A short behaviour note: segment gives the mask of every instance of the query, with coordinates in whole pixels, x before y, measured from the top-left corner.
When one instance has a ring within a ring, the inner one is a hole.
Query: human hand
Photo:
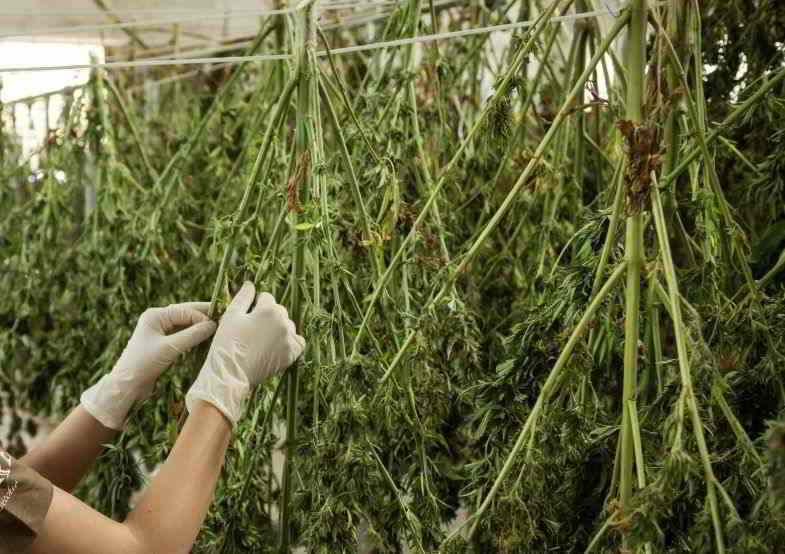
[[[82,394],[81,402],[85,409],[106,427],[120,430],[133,402],[149,397],[160,374],[172,364],[179,355],[186,352],[213,335],[218,325],[206,316],[210,302],[189,302],[146,310],[140,317],[130,340],[112,370]]]
[[[265,381],[273,375],[291,365],[303,352],[305,345],[304,337],[298,335],[286,309],[277,303],[270,293],[261,293],[256,297],[254,284],[246,282],[228,307],[222,318],[201,372],[186,396],[186,405],[191,412],[195,399],[205,400],[215,406],[235,425],[242,415],[245,401],[252,387]],[[257,303],[250,311],[255,297]]]

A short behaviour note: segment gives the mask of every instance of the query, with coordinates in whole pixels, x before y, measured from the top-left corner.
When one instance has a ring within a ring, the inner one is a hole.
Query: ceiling
[[[236,40],[246,39],[255,34],[259,27],[262,13],[275,7],[276,0],[41,0],[28,0],[20,3],[4,3],[0,8],[0,41],[83,42],[99,43],[112,48],[118,57],[150,56],[157,53],[170,54],[175,41],[181,49],[198,46],[213,46]],[[121,24],[130,24],[126,29]]]

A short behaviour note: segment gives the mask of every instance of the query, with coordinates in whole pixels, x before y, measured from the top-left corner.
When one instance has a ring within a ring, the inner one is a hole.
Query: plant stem
[[[274,409],[285,379],[281,378],[276,387],[274,393],[264,416],[261,426],[257,426],[259,409],[254,411],[252,422],[249,426],[254,436],[249,439],[256,439],[258,442],[258,437],[264,437],[267,431],[267,427]],[[250,449],[251,455],[251,462],[248,464],[246,473],[242,480],[242,485],[236,506],[242,507],[246,495],[254,472],[257,469],[259,456],[267,452],[256,444]],[[227,529],[223,536],[221,549],[220,550],[221,554],[225,554],[227,550],[229,542],[228,538],[231,534],[235,518],[229,520]],[[254,403],[261,407],[258,396],[258,388],[253,397]]]
[[[721,244],[725,249],[729,242],[735,247],[726,256],[736,256],[749,288],[754,288],[751,270],[747,261],[743,254],[738,235],[729,230],[738,227],[732,215],[731,210],[720,184],[713,157],[709,154],[707,138],[705,132],[705,100],[703,95],[702,80],[703,70],[700,43],[700,34],[699,15],[696,10],[695,17],[697,27],[694,31],[697,44],[696,49],[695,64],[697,93],[694,98],[688,84],[687,77],[676,50],[666,33],[661,34],[667,47],[666,49],[671,59],[671,66],[681,82],[687,102],[688,112],[695,128],[700,151],[705,163],[707,177],[722,217],[722,225],[717,225]],[[659,18],[655,14],[654,18],[659,28],[664,30]],[[712,217],[708,213],[705,217]]]
[[[640,326],[640,282],[643,263],[643,216],[638,211],[627,218],[625,244],[625,256],[628,266],[625,296],[625,316],[624,367],[621,404],[622,412],[620,475],[620,506],[622,518],[627,517],[631,508],[633,482],[634,446],[632,428],[632,421],[626,408],[629,402],[635,398],[637,385]],[[644,88],[645,48],[645,34],[648,9],[646,0],[633,0],[625,50],[625,65],[627,73],[627,83],[626,118],[639,126],[643,121],[642,111]],[[625,178],[625,182],[630,178],[629,173]],[[626,535],[623,544],[628,544]]]
[[[316,34],[316,2],[310,2],[296,13],[296,39],[295,50],[299,65],[298,100],[294,157],[303,167],[302,181],[292,184],[300,190],[300,203],[307,208],[310,195],[314,188],[314,173],[310,158],[316,149],[320,151],[320,145],[316,145],[316,128],[318,113],[313,113],[318,105],[317,80],[318,76],[315,58]],[[281,554],[288,554],[292,539],[291,517],[292,467],[296,441],[298,390],[298,370],[301,362],[297,362],[286,372],[287,386],[287,398],[286,417],[287,425],[281,493],[279,550]],[[292,265],[290,314],[298,330],[304,329],[304,306],[302,290],[305,275],[306,239],[297,228],[299,216],[296,204],[290,212],[295,249]],[[299,179],[296,168],[292,179]]]
[[[614,242],[619,221],[623,214],[624,206],[624,190],[623,179],[624,159],[620,157],[611,180],[611,185],[615,192],[606,236],[594,276],[592,287],[592,294],[598,289],[608,261],[613,243]]]
[[[320,79],[320,86],[329,117],[340,146],[340,151],[350,175],[351,191],[357,208],[359,212],[362,226],[366,240],[372,240],[372,230],[370,218],[366,205],[363,199],[360,184],[358,180],[344,136],[342,128],[340,124],[326,88],[322,79]],[[377,278],[381,274],[376,256],[372,256],[377,274]]]
[[[725,552],[723,533],[715,486],[717,482],[711,463],[705,439],[703,426],[694,392],[687,348],[687,333],[683,324],[679,289],[669,243],[667,230],[658,187],[656,181],[656,175],[652,174],[654,185],[651,189],[652,209],[664,271],[668,287],[670,310],[674,326],[681,381],[687,407],[690,413],[693,430],[703,466],[710,512],[715,535],[716,551],[720,554]]]
[[[411,135],[416,145],[417,153],[417,159],[415,159],[415,175],[421,175],[424,182],[423,192],[429,195],[433,188],[431,174],[428,168],[428,160],[423,146],[424,142],[420,128],[415,85],[415,81],[412,77],[408,82],[407,90],[410,112]],[[444,262],[448,264],[450,257],[444,238],[444,232],[438,199],[433,208],[434,221],[438,229],[439,244]],[[415,38],[419,33],[419,15],[422,8],[421,4],[422,0],[411,0],[411,7],[413,16],[410,22],[412,33]],[[416,69],[414,44],[407,51],[407,65],[410,73],[415,75]]]
[[[362,125],[349,99],[346,91],[346,87],[335,65],[329,44],[321,29],[317,30],[324,45],[330,67],[333,73],[336,84],[334,88],[337,88],[347,110],[358,129],[372,156],[377,163],[382,163],[381,159],[376,152],[366,132],[364,125]],[[322,87],[325,82],[332,84],[328,79],[322,79]]]

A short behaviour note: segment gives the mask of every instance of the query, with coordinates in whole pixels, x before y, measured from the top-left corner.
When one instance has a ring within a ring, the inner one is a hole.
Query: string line
[[[140,61],[150,59],[185,59],[196,56],[204,56],[221,52],[235,50],[249,45],[254,41],[246,39],[234,42],[224,40],[225,46],[211,46],[197,50],[198,46],[206,46],[205,43],[188,45],[177,55],[164,55],[136,58]],[[322,30],[342,30],[375,22],[385,18],[392,14],[394,10],[385,9],[384,11],[370,15],[364,14],[345,17],[338,21],[330,20],[320,25]],[[434,0],[434,7],[440,7],[461,2],[466,0]],[[150,52],[158,50],[172,51],[171,44],[164,48],[152,49],[144,52]],[[115,61],[122,61],[125,57],[119,56],[114,56],[106,62]],[[242,36],[244,37],[251,35],[255,36],[256,32],[249,31]]]
[[[248,56],[239,56],[146,60],[111,62],[92,64],[79,64],[52,66],[34,66],[0,67],[0,73],[31,71],[102,69],[117,69],[143,67],[177,65],[190,65],[214,63],[224,63],[261,62],[287,60],[291,58],[290,54],[279,53]],[[329,52],[334,55],[340,55],[364,51],[381,49],[462,37],[499,31],[507,31],[529,27],[535,24],[534,20],[524,21],[440,33],[346,47],[333,49]],[[611,15],[611,9],[604,9],[552,17],[549,22],[560,23]],[[327,51],[321,50],[316,53],[317,56],[327,56]]]
[[[83,10],[48,11],[44,13],[36,10],[0,10],[0,17],[32,17],[36,18],[57,17],[105,17],[110,14],[128,16],[157,15],[213,15],[217,17],[222,17],[226,15],[254,15],[261,11],[257,8],[231,8],[223,9],[219,8],[189,9],[168,8],[148,9],[141,8],[135,9],[119,9],[111,8],[107,11]],[[323,2],[320,6],[321,9],[338,10],[342,9],[371,7],[379,5],[397,4],[401,0],[373,0],[366,2],[350,2],[346,1],[330,3]]]
[[[254,16],[267,17],[290,14],[295,12],[297,7],[267,10],[257,10],[247,9],[242,11],[228,10],[202,13],[197,12],[187,17],[171,18],[156,20],[146,20],[117,23],[55,27],[35,29],[22,33],[17,32],[4,34],[0,34],[0,39],[22,38],[48,34],[78,33],[117,30],[150,26],[172,25],[180,23],[196,22],[206,19],[223,19]],[[362,3],[357,2],[334,4],[327,4],[320,6],[320,12],[328,11],[371,8],[378,6],[395,5],[399,4],[401,0],[377,0],[372,2]],[[118,14],[113,9],[103,15]]]

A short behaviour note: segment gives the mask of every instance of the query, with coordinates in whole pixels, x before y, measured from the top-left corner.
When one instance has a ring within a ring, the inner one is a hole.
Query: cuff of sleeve
[[[249,384],[245,381],[228,374],[220,375],[208,368],[204,368],[186,395],[185,403],[189,413],[193,411],[194,400],[202,400],[211,404],[219,410],[231,423],[234,428],[243,414],[245,401],[249,393]]]
[[[79,401],[84,409],[103,425],[108,428],[120,431],[124,429],[127,415],[136,397],[127,384],[121,383],[110,373],[105,375],[94,385],[83,392]]]
[[[49,481],[32,469],[19,462],[0,449],[0,540],[0,554],[18,554],[28,551],[40,532],[52,501],[54,487]]]

